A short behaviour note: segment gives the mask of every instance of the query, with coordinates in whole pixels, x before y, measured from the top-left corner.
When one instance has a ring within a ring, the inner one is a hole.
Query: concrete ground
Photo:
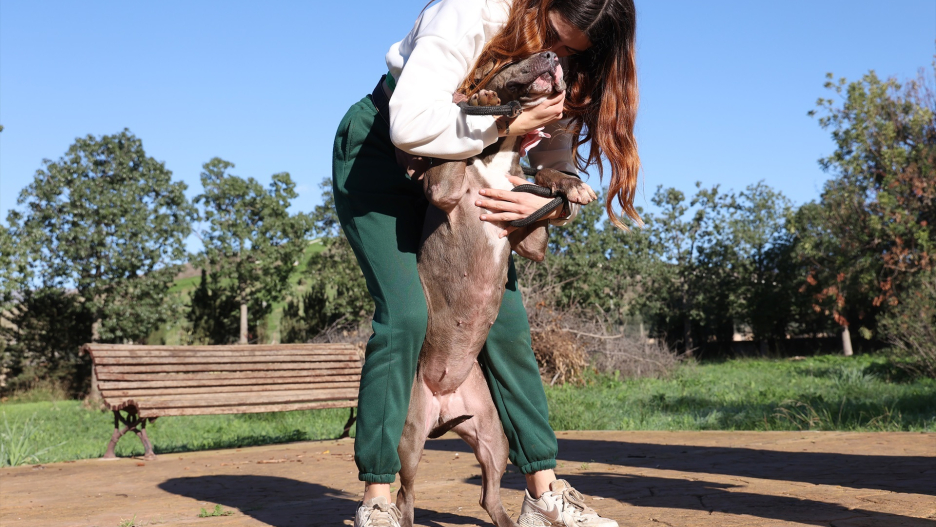
[[[625,526],[743,526],[936,527],[936,434],[898,433],[769,432],[560,432],[560,463],[557,472],[586,495],[588,504]],[[179,454],[162,454],[156,462],[139,459],[94,460],[0,469],[0,526],[75,526],[128,527],[132,525],[277,526],[348,525],[363,489],[352,458],[353,441],[339,440]],[[448,436],[430,442],[421,465],[417,491],[417,524],[427,527],[491,525],[479,505],[480,466],[459,439]],[[512,466],[505,478],[502,494],[509,512],[516,518],[522,498],[523,478]],[[213,512],[216,504],[231,515],[199,518],[200,509]]]

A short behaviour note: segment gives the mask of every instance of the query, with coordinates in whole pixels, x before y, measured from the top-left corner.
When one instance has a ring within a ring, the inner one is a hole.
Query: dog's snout
[[[546,60],[553,61],[558,61],[558,57],[556,53],[551,51],[546,51],[543,56]]]

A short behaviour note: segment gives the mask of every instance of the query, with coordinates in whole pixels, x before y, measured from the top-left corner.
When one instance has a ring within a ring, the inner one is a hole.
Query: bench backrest
[[[149,346],[102,344],[87,344],[81,349],[92,356],[97,386],[108,408],[114,410],[135,408],[141,417],[269,412],[355,406],[360,379],[361,363],[357,348],[349,344],[299,344],[200,346]]]

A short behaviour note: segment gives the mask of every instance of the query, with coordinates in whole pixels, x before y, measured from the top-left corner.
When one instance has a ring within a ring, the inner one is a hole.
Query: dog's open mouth
[[[530,85],[529,94],[547,94],[559,89],[562,81],[563,71],[561,65],[557,64],[552,71],[545,71]]]

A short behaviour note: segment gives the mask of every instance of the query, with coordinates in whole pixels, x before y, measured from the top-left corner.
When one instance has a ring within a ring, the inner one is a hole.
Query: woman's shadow
[[[339,526],[352,519],[358,504],[358,497],[342,490],[321,485],[282,477],[251,475],[216,475],[206,476],[172,478],[159,484],[159,488],[168,492],[211,504],[205,508],[210,514],[215,504],[240,510],[244,514],[273,527],[314,526],[322,525]],[[461,525],[477,525],[485,522],[470,517],[416,508],[416,523],[432,527],[440,527],[441,523]]]

